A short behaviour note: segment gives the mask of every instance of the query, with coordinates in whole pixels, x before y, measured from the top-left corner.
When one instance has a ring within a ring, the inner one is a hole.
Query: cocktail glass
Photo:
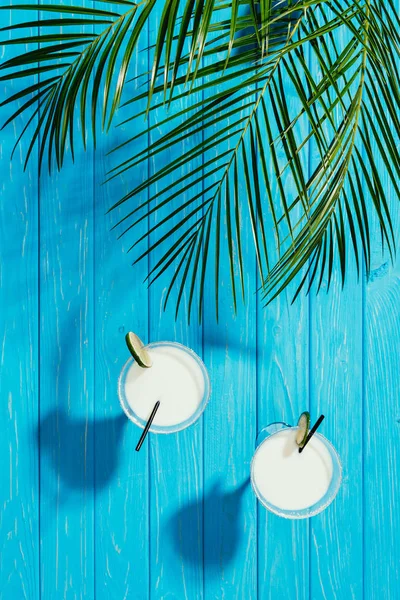
[[[209,400],[211,388],[207,369],[199,356],[189,348],[176,342],[162,341],[148,344],[145,348],[154,358],[158,355],[173,357],[175,362],[170,363],[170,371],[168,372],[157,367],[156,363],[151,368],[143,368],[137,367],[137,373],[142,379],[143,384],[141,391],[146,390],[146,381],[149,387],[149,395],[154,393],[154,384],[159,384],[159,394],[155,396],[148,406],[140,406],[134,409],[129,393],[129,379],[132,375],[132,368],[136,361],[131,357],[127,360],[121,371],[118,382],[118,394],[122,408],[129,419],[140,427],[144,428],[156,400],[160,400],[160,407],[149,430],[154,433],[168,434],[177,432],[188,427],[198,420],[204,411]],[[188,394],[195,398],[193,412],[188,415],[186,410],[184,418],[180,418],[179,409],[174,401],[177,396],[186,393],[182,388],[182,382],[179,378],[179,371],[184,368],[185,380]],[[145,393],[143,402],[147,402]],[[140,408],[143,414],[138,414]]]
[[[324,493],[319,499],[308,506],[300,509],[293,508],[289,509],[272,503],[262,491],[262,486],[260,464],[255,469],[256,461],[263,456],[263,461],[268,461],[268,456],[272,456],[265,444],[270,444],[279,440],[276,436],[282,436],[282,432],[289,431],[295,436],[297,429],[283,422],[275,422],[261,430],[256,440],[256,450],[251,463],[251,482],[254,492],[258,499],[265,508],[276,515],[289,519],[298,519],[307,518],[318,514],[328,507],[336,496],[340,487],[342,478],[342,468],[339,456],[332,444],[321,434],[315,433],[308,446],[299,456],[306,458],[306,453],[312,451],[321,454],[321,458],[327,463],[327,468],[331,474],[330,481]],[[289,501],[295,504],[296,492],[295,486],[292,490],[288,481],[288,485],[284,487],[291,496]],[[287,456],[282,456],[282,460],[289,459],[290,451]],[[282,504],[286,504],[282,495]],[[263,455],[258,454],[263,449]],[[315,437],[313,446],[310,445]]]

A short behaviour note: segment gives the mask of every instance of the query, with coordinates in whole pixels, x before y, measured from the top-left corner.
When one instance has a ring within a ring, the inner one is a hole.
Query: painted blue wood
[[[148,449],[150,460],[149,476],[150,494],[150,530],[151,534],[150,569],[150,600],[165,598],[178,598],[182,600],[201,600],[203,596],[203,422],[202,418],[188,429],[178,433],[169,435],[149,436]],[[149,341],[172,340],[190,347],[202,358],[202,329],[195,318],[189,328],[187,323],[188,305],[188,294],[186,290],[182,299],[182,309],[175,320],[175,308],[179,291],[179,277],[171,293],[167,310],[163,312],[163,305],[167,292],[167,287],[174,271],[170,270],[168,276],[161,276],[149,290]],[[150,162],[149,167],[151,173],[163,166],[165,162],[179,156],[175,154],[162,155]],[[149,42],[155,39],[160,14],[158,10],[150,22]],[[168,248],[169,242],[161,247],[149,260],[150,271]],[[160,107],[150,119],[151,126],[167,118],[167,112]],[[148,226],[152,228],[166,216],[166,211],[149,217]],[[164,226],[150,235],[149,244],[155,243],[166,230]],[[156,129],[148,138],[151,144],[159,133]],[[157,193],[159,189],[157,184],[150,189],[150,195]],[[179,202],[183,203],[191,197],[187,192]],[[186,100],[182,100],[177,111],[187,106]],[[177,175],[168,178],[168,184],[172,184]],[[178,231],[172,239],[176,241],[182,234]],[[161,196],[156,202],[162,202],[166,196]],[[197,189],[193,187],[189,194],[196,193]],[[191,211],[184,210],[182,216]]]
[[[354,256],[348,256],[347,263],[348,281],[343,291],[338,260],[329,293],[327,277],[323,278],[319,295],[310,294],[310,411],[314,422],[321,413],[326,416],[320,430],[333,444],[339,453],[343,467],[343,483],[336,501],[322,513],[310,521],[310,598],[335,598],[342,599],[363,597],[363,471],[362,467],[363,415],[363,294],[362,277],[358,280]],[[316,167],[320,159],[315,143],[311,145],[309,159],[311,172]],[[343,29],[336,34],[336,43],[340,49],[344,47],[349,38]],[[314,73],[317,77],[321,70],[314,60]],[[336,552],[332,553],[332,548],[337,548]]]
[[[214,290],[212,284],[207,294],[204,315],[204,355],[206,364],[210,370],[212,386],[212,398],[204,417],[205,428],[204,433],[204,554],[205,598],[257,598],[257,508],[255,499],[250,488],[249,475],[256,434],[256,345],[255,294],[249,293],[246,307],[241,308],[236,319],[232,317],[232,306],[229,296],[225,293],[221,302],[218,327],[214,321]],[[243,246],[243,255],[248,267],[246,271],[247,290],[255,290],[255,280],[256,266],[248,252],[252,240],[249,235]],[[222,289],[229,288],[229,272],[224,260],[221,264],[222,273]],[[227,243],[224,235],[222,243]]]
[[[93,246],[93,173],[87,162],[84,169],[75,169],[67,164],[62,175],[56,174],[41,182],[40,307],[41,362],[40,411],[41,560],[42,598],[52,598],[56,595],[68,594],[77,598],[92,597],[94,588],[93,541],[93,503],[94,481],[93,457],[94,361]],[[68,184],[62,183],[65,176]]]
[[[394,537],[400,526],[400,498],[398,485],[400,464],[400,402],[398,393],[400,382],[399,358],[400,344],[400,319],[399,306],[400,284],[400,261],[398,256],[392,266],[387,249],[382,253],[381,235],[375,219],[371,219],[372,240],[371,273],[365,285],[364,332],[364,413],[363,417],[364,525],[364,595],[367,600],[378,597],[400,598],[400,574],[397,566],[400,560],[400,548]],[[388,190],[386,198],[394,216],[393,223],[394,235],[398,245],[400,227],[399,200],[393,192],[388,176],[384,176],[384,189]],[[400,4],[396,1],[397,8],[400,12]]]
[[[24,156],[29,145],[24,141],[16,153],[14,161],[10,163],[9,156],[24,122],[23,117],[18,117],[16,124],[1,133],[0,171],[1,175],[0,202],[0,447],[0,598],[15,598],[36,600],[39,596],[39,505],[40,501],[39,482],[39,454],[37,442],[37,419],[39,404],[38,384],[39,374],[38,327],[38,199],[37,162],[35,153],[26,172],[23,172]],[[34,84],[34,79],[30,78],[26,81],[2,81],[0,85],[0,98],[9,97],[23,89],[22,85]],[[16,103],[0,109],[0,119],[3,123],[17,108]],[[17,54],[17,48],[8,45],[1,53],[1,61],[9,59]],[[3,27],[17,22],[15,17],[2,10],[0,17]],[[27,12],[19,15],[22,20],[27,17]],[[2,33],[3,39],[9,37],[10,33]]]
[[[256,291],[258,279],[244,186],[239,189],[243,201],[241,211],[243,267],[246,291],[246,306],[241,303],[239,278],[236,279],[239,311],[235,318],[231,289],[225,209],[221,209],[220,259],[218,325],[216,325],[214,256],[217,242],[217,202],[214,207],[209,256],[208,280],[205,289],[204,320],[204,360],[210,371],[212,390],[212,399],[204,417],[204,552],[205,598],[257,598],[257,504],[250,487],[249,470],[256,435],[257,413],[256,331]],[[219,154],[216,148],[207,155],[207,160]],[[244,108],[237,118],[243,117],[247,114]],[[231,172],[230,183],[233,189],[233,177]]]
[[[257,309],[257,330],[258,432],[272,422],[281,421],[291,424],[296,423],[299,413],[309,409],[309,300],[301,294],[295,304],[290,304],[297,289],[294,283],[267,307],[263,307],[262,295],[260,293]],[[303,521],[297,522],[287,521],[267,512],[260,504],[258,510],[258,597],[271,599],[282,598],[297,600],[308,598],[309,584],[309,524]],[[295,92],[292,86],[287,85],[286,100],[292,111],[296,111]],[[268,251],[273,258],[275,256],[277,240],[273,234],[268,237]],[[295,185],[287,173],[283,178],[284,189],[293,190],[293,200],[295,196]],[[281,147],[278,151],[278,159],[283,166],[286,162],[285,151]],[[300,120],[299,125],[303,134],[305,129],[304,122]],[[273,189],[274,196],[279,197],[279,192],[276,185]],[[270,169],[270,180],[274,181],[272,163]],[[270,216],[270,227],[274,224]]]
[[[309,408],[309,323],[308,300],[301,297],[295,305],[290,306],[291,298],[295,290],[293,286],[283,294],[264,310],[260,305],[258,311],[258,366],[257,370],[258,390],[258,431],[272,422],[281,421],[291,424],[295,423],[300,413]],[[269,598],[274,600],[282,597],[297,599],[308,598],[309,582],[309,524],[305,521],[293,522],[285,520],[269,513],[260,505],[258,511],[258,586],[260,598]]]
[[[77,166],[73,165],[69,152],[61,174],[55,171],[49,177],[45,171],[40,181],[40,467],[40,489],[41,599],[46,600],[57,598],[94,598],[94,592],[94,407],[94,274],[93,270],[94,252],[93,222],[94,180],[92,152],[84,153],[82,146],[77,144],[75,155]],[[76,136],[80,135],[80,129],[77,125]]]
[[[11,126],[3,134],[1,152],[2,197],[0,208],[0,592],[1,600],[82,598],[151,600],[165,599],[347,599],[400,598],[398,529],[400,525],[398,487],[400,406],[396,394],[400,384],[397,360],[400,339],[398,263],[392,268],[380,252],[380,235],[375,235],[372,277],[364,286],[351,282],[342,293],[337,276],[328,295],[300,299],[291,307],[289,291],[264,310],[251,292],[234,319],[227,264],[221,264],[222,286],[219,326],[215,325],[213,277],[207,287],[203,326],[186,325],[188,295],[184,296],[182,315],[174,321],[173,305],[178,291],[173,290],[171,308],[161,312],[168,280],[162,277],[149,292],[141,283],[161,253],[132,269],[126,252],[130,238],[117,242],[109,228],[124,211],[105,217],[103,212],[132,185],[147,175],[144,171],[99,187],[115,158],[104,158],[104,150],[125,137],[126,130],[114,130],[97,151],[78,152],[75,167],[68,161],[61,175],[45,176],[40,184],[40,205],[35,158],[24,175],[21,168],[23,148],[11,165],[8,157],[17,132]],[[344,465],[344,482],[337,499],[327,511],[308,522],[291,523],[268,514],[256,501],[247,482],[257,431],[272,420],[293,420],[309,404],[313,417],[324,411],[323,433],[336,444]],[[168,437],[151,435],[139,455],[133,450],[140,431],[121,415],[116,390],[118,374],[127,354],[122,337],[131,328],[146,340],[171,339],[186,344],[203,356],[212,378],[213,396],[202,420],[188,430]],[[244,217],[246,275],[250,291],[255,289],[257,278],[249,226]],[[140,73],[149,66],[147,52],[140,52],[134,67]],[[2,82],[1,94],[10,94],[17,84]],[[158,12],[143,46],[153,39]],[[154,215],[136,234],[157,223]],[[396,211],[396,235],[400,233],[400,221]],[[0,15],[5,25],[10,17],[5,12]]]
[[[128,213],[128,207],[122,207],[106,217],[104,211],[146,177],[146,171],[136,170],[129,179],[119,177],[102,186],[97,184],[105,180],[110,169],[126,156],[126,149],[106,157],[107,152],[127,139],[130,126],[112,127],[108,135],[99,137],[99,145],[94,155],[94,176],[97,186],[95,192],[94,267],[95,329],[95,425],[94,434],[95,456],[95,509],[94,513],[95,581],[95,596],[96,600],[119,599],[146,600],[149,596],[149,507],[148,454],[145,449],[136,454],[135,447],[140,434],[137,427],[126,418],[120,407],[117,392],[117,381],[122,367],[129,355],[125,342],[125,333],[132,330],[146,341],[148,326],[148,290],[142,283],[147,274],[147,261],[132,269],[133,256],[127,252],[132,242],[128,236],[117,243],[117,236],[124,228],[110,229]],[[134,60],[131,76],[139,75],[147,70],[146,36],[140,43],[140,48]],[[117,113],[116,123],[131,116],[132,110],[122,109]],[[135,231],[138,237],[147,232],[147,221]],[[144,242],[139,248],[142,252],[146,246]],[[148,143],[145,135],[143,144]]]
[[[322,412],[326,418],[320,430],[334,445],[340,456],[343,467],[343,483],[336,500],[326,511],[312,519],[310,547],[311,577],[310,587],[312,597],[362,598],[363,590],[363,422],[362,363],[363,329],[362,298],[363,288],[361,282],[357,285],[354,262],[348,260],[348,270],[353,276],[342,292],[340,277],[337,271],[331,283],[333,293],[326,294],[327,281],[323,280],[322,290],[317,298],[311,296],[310,361],[310,372],[311,414],[315,420]],[[338,548],[337,552],[332,553],[332,548]]]
[[[400,598],[400,575],[397,568],[400,558],[400,550],[395,538],[399,525],[399,505],[398,476],[400,465],[399,431],[400,427],[400,404],[398,394],[400,379],[398,360],[400,348],[400,319],[398,305],[400,291],[399,262],[392,268],[388,266],[387,258],[376,252],[372,264],[372,272],[365,291],[366,300],[364,334],[364,379],[365,391],[363,455],[364,485],[364,582],[365,598],[371,600],[380,596],[396,599]],[[397,216],[395,230],[398,238],[399,228],[399,221]],[[397,200],[390,198],[392,204]],[[377,231],[377,245],[379,235]]]

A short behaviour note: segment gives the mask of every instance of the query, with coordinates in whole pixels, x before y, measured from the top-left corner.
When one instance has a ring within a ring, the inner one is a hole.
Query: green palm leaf
[[[298,280],[296,298],[301,289],[320,289],[324,280],[329,288],[334,268],[338,267],[343,283],[346,276],[346,255],[351,251],[360,270],[362,254],[368,272],[370,264],[370,209],[380,224],[383,243],[394,256],[395,240],[383,177],[377,166],[378,159],[385,166],[385,175],[396,194],[400,195],[399,113],[400,103],[400,20],[392,0],[299,0],[285,4],[268,0],[233,0],[231,4],[218,0],[172,0],[165,3],[153,48],[152,71],[129,81],[129,66],[141,33],[154,8],[155,0],[146,0],[138,5],[121,0],[119,13],[103,0],[104,9],[45,4],[39,10],[67,16],[17,24],[2,30],[11,34],[22,30],[21,38],[5,40],[5,44],[40,42],[40,46],[2,64],[2,79],[41,74],[38,82],[4,100],[3,104],[24,99],[6,124],[24,112],[31,114],[21,135],[25,135],[38,112],[37,102],[41,107],[38,123],[32,132],[27,159],[40,138],[40,162],[46,158],[61,168],[68,143],[73,154],[75,111],[79,110],[84,145],[89,117],[95,142],[99,119],[103,129],[108,130],[121,102],[133,112],[123,123],[135,124],[135,133],[123,143],[124,159],[109,172],[109,180],[139,167],[150,158],[157,167],[144,182],[132,189],[109,210],[126,206],[126,213],[115,225],[123,236],[133,232],[138,224],[157,211],[159,217],[147,235],[133,242],[132,251],[146,236],[152,236],[148,249],[135,259],[135,263],[157,249],[160,255],[149,275],[150,283],[172,270],[165,304],[173,287],[178,287],[177,312],[186,287],[188,291],[189,318],[196,296],[200,320],[207,278],[213,275],[217,318],[222,264],[226,254],[235,311],[239,293],[245,296],[242,223],[249,222],[265,301],[270,302],[294,279]],[[136,124],[157,110],[157,119],[141,130]],[[137,142],[150,133],[153,141],[137,151]],[[40,24],[40,34],[28,38],[23,32]],[[37,6],[19,5],[12,9],[37,10]],[[137,105],[146,98],[148,108],[138,111]],[[123,90],[128,80],[135,94]],[[287,89],[296,101],[287,102]],[[308,158],[314,156],[311,172]]]
[[[48,144],[49,167],[54,153],[59,169],[63,162],[67,143],[69,139],[72,155],[74,151],[74,133],[73,128],[77,99],[80,98],[79,114],[82,124],[83,143],[86,147],[86,124],[88,108],[87,97],[90,88],[92,129],[95,142],[98,117],[98,97],[103,96],[101,124],[103,129],[109,126],[119,104],[130,58],[145,23],[156,0],[145,1],[140,11],[135,3],[121,0],[115,3],[121,6],[121,13],[107,8],[99,9],[86,7],[45,4],[40,5],[40,12],[75,15],[71,17],[27,22],[7,27],[1,31],[16,31],[40,25],[40,33],[34,36],[5,39],[1,44],[41,44],[40,49],[31,50],[3,63],[0,68],[8,72],[1,79],[8,79],[57,72],[57,76],[46,79],[41,77],[38,87],[46,90],[50,101],[43,103],[43,114],[40,120],[40,127],[33,132],[31,140],[38,141],[39,129],[44,131],[40,144],[40,157],[42,162]],[[12,10],[37,11],[37,6],[22,4],[11,6]],[[12,97],[4,100],[3,105],[16,100]],[[73,26],[79,27],[79,33],[68,30]],[[22,110],[30,108],[31,104],[27,101]],[[27,157],[27,161],[33,147],[31,145]],[[54,32],[54,28],[60,28],[60,32]],[[82,28],[88,30],[81,34]],[[32,92],[25,90],[27,96]]]
[[[148,181],[129,192],[116,206],[138,197],[146,188],[158,183],[157,201],[165,208],[179,199],[179,191],[162,187],[164,178],[185,165],[207,157],[214,146],[232,148],[221,153],[221,162],[210,161],[217,175],[203,201],[192,198],[204,215],[197,223],[193,242],[193,213],[185,214],[183,204],[169,214],[180,217],[177,229],[190,232],[191,251],[186,252],[184,278],[192,291],[198,278],[201,298],[208,262],[213,260],[218,274],[222,251],[227,252],[230,266],[232,291],[236,307],[237,248],[242,244],[240,222],[244,217],[245,201],[253,234],[255,250],[266,301],[271,301],[308,265],[308,272],[298,288],[319,278],[319,288],[325,274],[330,282],[337,254],[343,282],[346,274],[346,253],[351,247],[359,267],[359,243],[368,269],[370,260],[367,201],[371,200],[382,229],[383,239],[390,253],[394,252],[395,242],[383,184],[375,164],[377,151],[381,156],[397,194],[400,175],[398,145],[398,78],[395,66],[398,55],[398,29],[390,30],[386,22],[388,9],[375,2],[373,19],[370,3],[343,5],[322,3],[298,4],[295,21],[288,28],[283,11],[270,15],[270,22],[287,27],[286,41],[282,44],[282,28],[270,28],[266,57],[258,47],[256,33],[251,34],[257,56],[257,70],[242,71],[240,85],[235,85],[239,66],[249,65],[249,50],[235,56],[235,67],[228,63],[224,72],[225,82],[232,87],[208,96],[205,102],[197,103],[197,95],[205,90],[208,82],[198,82],[192,91],[179,89],[174,98],[191,98],[194,102],[177,115],[178,123],[142,152],[129,156],[111,172],[111,177],[138,166],[148,156],[161,159],[184,139],[194,139],[201,130],[209,132],[201,142],[189,144],[189,149],[151,175]],[[218,256],[202,253],[202,268],[198,268],[198,251],[205,238],[213,237]],[[291,82],[298,100],[297,113],[286,104],[284,82]],[[276,256],[269,256],[267,240],[270,215],[278,246]],[[319,162],[309,176],[305,157],[312,145],[318,152]],[[244,182],[247,198],[238,200],[239,210],[234,210],[231,189],[239,196],[239,180]],[[135,212],[154,210],[156,198],[151,196],[147,201],[136,204]],[[198,169],[195,165],[178,182],[185,190]],[[345,40],[341,47],[332,43],[332,33],[341,29]],[[225,251],[221,244],[221,222],[225,222],[229,241]],[[157,278],[172,265],[160,260]],[[314,60],[321,74],[315,77],[308,66]],[[169,234],[174,228],[162,234],[161,239],[168,251]],[[312,61],[305,61],[305,45],[312,50]],[[201,75],[210,75],[213,66],[220,63],[204,66]],[[226,54],[231,51],[232,35],[225,39]],[[371,103],[373,112],[380,115],[371,127]],[[155,227],[164,231],[166,220],[160,220]],[[297,190],[291,201],[287,187]],[[346,230],[350,231],[351,245],[346,244]],[[218,57],[225,44],[218,40]],[[233,237],[232,213],[237,220]],[[216,307],[218,303],[218,280],[216,276]],[[394,55],[387,59],[388,45]],[[387,93],[382,107],[382,89]],[[384,45],[371,42],[383,38]],[[175,86],[184,85],[178,76]],[[161,87],[154,87],[155,93],[162,93]],[[130,212],[122,221],[130,221]],[[228,119],[236,114],[234,124]],[[211,43],[208,56],[213,57]],[[157,111],[163,105],[156,102]]]

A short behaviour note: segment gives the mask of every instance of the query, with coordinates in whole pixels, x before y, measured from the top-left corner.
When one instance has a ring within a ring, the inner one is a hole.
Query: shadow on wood
[[[172,539],[172,546],[175,552],[186,566],[197,566],[200,561],[210,574],[219,571],[221,563],[226,565],[232,561],[236,553],[238,543],[243,532],[243,523],[241,505],[244,492],[249,484],[249,480],[244,481],[238,488],[225,492],[221,489],[222,485],[221,480],[217,480],[213,485],[209,493],[204,496],[204,516],[203,514],[203,498],[188,504],[173,514],[167,525],[169,533]],[[218,527],[204,527],[204,553],[202,541],[203,528],[202,523],[205,515],[212,514],[216,509],[222,516],[218,523]]]
[[[124,415],[95,421],[82,418],[72,418],[62,409],[52,409],[41,420],[36,432],[36,441],[39,447],[41,464],[45,461],[51,466],[54,473],[54,491],[57,490],[59,480],[63,487],[63,491],[74,490],[102,489],[112,478],[117,468],[119,459],[119,451],[124,425],[129,422]],[[46,487],[50,492],[51,482],[46,482]],[[96,450],[96,455],[92,452],[95,444]]]

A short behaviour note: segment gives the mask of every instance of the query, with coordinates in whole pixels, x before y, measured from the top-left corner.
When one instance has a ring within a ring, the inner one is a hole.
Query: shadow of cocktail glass
[[[248,478],[238,488],[227,491],[223,491],[221,480],[216,481],[209,492],[205,496],[187,504],[174,513],[167,524],[168,532],[172,540],[172,546],[175,552],[188,566],[195,567],[200,565],[210,573],[218,571],[221,564],[226,566],[234,559],[243,530],[243,523],[241,506],[244,493],[249,483]]]
[[[94,488],[98,491],[105,487],[112,478],[118,466],[120,443],[124,427],[128,421],[124,415],[97,420],[72,417],[62,409],[52,409],[41,419],[36,431],[36,441],[40,449],[41,462],[45,461],[52,469],[55,475],[54,487],[48,480],[45,485],[49,491],[61,484],[63,493],[61,497],[65,497],[65,492],[69,490],[89,490]]]

